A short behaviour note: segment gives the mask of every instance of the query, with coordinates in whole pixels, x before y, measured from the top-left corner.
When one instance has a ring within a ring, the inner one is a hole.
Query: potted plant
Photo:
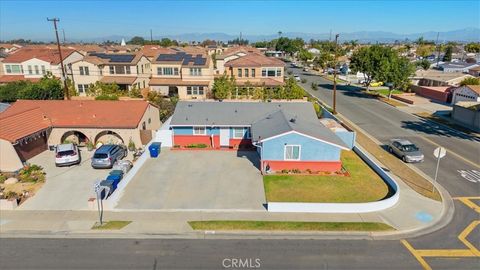
[[[92,141],[90,140],[89,139],[86,143],[86,146],[88,151],[92,151],[94,149],[94,145]]]
[[[135,144],[131,138],[130,139],[128,145],[128,149],[131,153],[132,152],[136,150],[136,148]]]

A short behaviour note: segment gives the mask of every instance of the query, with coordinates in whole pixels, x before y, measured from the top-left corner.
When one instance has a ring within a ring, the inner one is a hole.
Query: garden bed
[[[390,191],[388,185],[359,157],[352,151],[342,151],[342,155],[341,159],[344,167],[351,176],[301,175],[270,175],[264,176],[264,185],[267,202],[304,202],[327,203],[353,203],[378,201],[388,196]]]

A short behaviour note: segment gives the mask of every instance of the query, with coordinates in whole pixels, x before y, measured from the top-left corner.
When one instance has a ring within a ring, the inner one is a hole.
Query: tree
[[[480,53],[480,43],[476,43],[472,42],[473,43],[469,43],[464,46],[465,51],[469,53]]]
[[[471,77],[467,77],[469,78],[466,78],[460,82],[461,87],[462,86],[469,85],[480,85],[480,78]]]
[[[414,65],[410,63],[407,58],[399,56],[398,52],[389,47],[386,47],[378,45],[374,45],[369,47],[364,47],[355,52],[352,56],[351,61],[351,69],[355,72],[360,72],[364,74],[365,82],[368,92],[368,88],[372,80],[382,81],[383,82],[392,84],[391,90],[397,88],[406,89],[408,85],[410,76],[414,73],[415,69]]]
[[[452,46],[447,46],[445,50],[445,56],[444,54],[443,61],[446,62],[450,62],[452,60],[452,56],[453,48]]]
[[[32,83],[28,84],[25,88],[20,89],[17,95],[18,100],[19,99],[47,100],[60,100],[64,98],[64,93],[62,85],[60,80],[54,76],[49,72],[37,83]]]
[[[140,45],[144,45],[145,43],[145,39],[142,37],[138,36],[134,36],[134,37],[130,39],[127,43],[129,44]]]
[[[423,59],[421,60],[416,62],[416,66],[422,67],[424,70],[428,70],[429,69],[431,64],[430,63],[427,59]]]
[[[314,58],[313,54],[310,52],[304,49],[301,49],[298,54],[298,58],[303,61],[305,62]]]
[[[434,46],[430,45],[420,45],[422,46],[418,46],[416,50],[416,54],[424,58],[430,55],[434,52]]]
[[[163,47],[178,46],[178,42],[174,40],[172,40],[168,38],[163,38],[158,42],[158,46],[159,45]]]
[[[214,83],[212,89],[213,94],[215,99],[225,99],[230,98],[232,94],[235,91],[236,87],[235,79],[232,77],[228,76],[225,74],[220,77],[214,79]]]
[[[116,100],[121,94],[120,90],[118,85],[114,83],[103,83],[98,81],[94,84],[92,84],[88,87],[87,91],[87,95],[90,96],[94,96],[96,100],[97,99],[102,100]]]
[[[159,113],[160,119],[161,122],[165,122],[173,113],[175,109],[176,103],[178,101],[177,99],[172,97],[173,98],[168,99],[163,97],[162,95],[155,91],[150,91],[147,96],[147,100],[152,103],[156,105],[159,109]]]
[[[21,90],[30,86],[31,82],[27,81],[13,81],[15,82],[11,82],[4,85],[0,85],[0,102],[13,102],[17,100],[18,98],[18,94]]]
[[[283,98],[290,99],[301,99],[304,97],[305,93],[304,89],[298,85],[295,79],[291,77],[286,81],[286,82],[284,87],[283,87],[286,93],[286,97]]]

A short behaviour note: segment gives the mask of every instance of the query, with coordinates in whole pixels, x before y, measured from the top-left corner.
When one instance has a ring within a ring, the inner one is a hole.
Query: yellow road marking
[[[439,250],[434,249],[430,250],[416,250],[417,254],[422,257],[476,257],[476,256],[471,250],[465,249],[449,249]]]
[[[480,251],[471,243],[466,239],[467,237],[475,228],[477,226],[480,224],[480,220],[476,220],[469,224],[470,225],[466,228],[459,234],[458,239],[467,246],[474,255],[480,257]]]
[[[458,158],[464,161],[477,168],[480,168],[480,166],[479,164],[469,160],[463,157],[459,154],[458,154],[450,149],[444,146],[442,146],[427,138],[423,136],[417,136],[432,144],[438,147],[442,147],[446,149],[447,151],[447,153],[451,153],[452,154]]]
[[[423,268],[425,270],[432,270],[432,269],[428,264],[417,252],[406,240],[401,240],[401,242],[411,253],[420,264]]]
[[[480,213],[480,206],[476,204],[471,200],[476,199],[480,199],[480,197],[457,197],[453,199],[455,199],[460,201],[470,208],[479,213]]]

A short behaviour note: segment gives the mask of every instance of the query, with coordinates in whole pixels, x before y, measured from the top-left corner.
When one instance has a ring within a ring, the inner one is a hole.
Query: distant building
[[[412,84],[422,86],[458,86],[465,78],[469,78],[473,77],[473,76],[459,72],[444,72],[437,70],[425,70],[421,69],[416,71],[415,75],[411,78]]]
[[[475,63],[457,62],[446,62],[446,63],[439,65],[439,69],[443,71],[444,72],[457,72],[468,73],[469,69],[477,67],[479,67],[479,65]]]
[[[478,102],[480,102],[480,85],[466,85],[468,86],[463,86],[453,89],[452,98],[452,104],[455,104],[461,101]]]
[[[480,77],[480,66],[478,66],[476,67],[470,68],[468,71],[469,74],[476,77]]]

